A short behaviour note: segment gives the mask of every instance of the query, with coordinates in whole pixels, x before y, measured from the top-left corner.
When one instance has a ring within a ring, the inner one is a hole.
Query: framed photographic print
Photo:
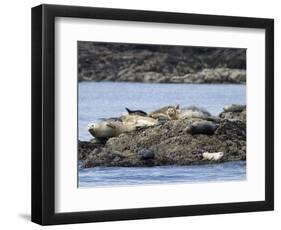
[[[32,221],[44,225],[169,217],[273,210],[274,204],[274,40],[274,19],[252,18],[118,9],[49,5],[40,5],[32,9]]]

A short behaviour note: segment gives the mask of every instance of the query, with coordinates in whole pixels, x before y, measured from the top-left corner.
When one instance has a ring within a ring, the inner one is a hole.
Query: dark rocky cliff
[[[102,81],[117,81],[140,82],[175,83],[246,83],[246,49],[222,48],[190,47],[184,46],[147,45],[133,44],[107,43],[86,42],[81,41],[78,44],[78,79],[81,81],[85,80]]]

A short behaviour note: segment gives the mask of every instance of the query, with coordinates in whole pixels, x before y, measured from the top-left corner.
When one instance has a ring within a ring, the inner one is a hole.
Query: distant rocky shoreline
[[[186,116],[163,120],[163,116],[159,113],[151,113],[149,116],[157,115],[157,122],[161,117],[161,121],[154,125],[122,133],[117,136],[111,137],[104,141],[99,140],[95,138],[91,141],[78,141],[78,157],[81,163],[82,167],[111,166],[137,167],[150,166],[177,165],[191,165],[216,163],[241,160],[246,160],[246,106],[234,105],[230,106],[226,106],[218,117],[212,116],[206,111],[201,112],[194,107],[182,113]],[[138,117],[143,114],[132,115]],[[217,154],[222,154],[219,158]],[[168,110],[173,107],[169,106]],[[165,111],[160,109],[159,111]]]
[[[106,43],[86,42],[78,42],[78,77],[79,81],[94,81],[133,82],[156,83],[212,83],[219,84],[223,83],[246,84],[246,49],[222,48],[190,47],[178,46],[149,45],[131,44]]]

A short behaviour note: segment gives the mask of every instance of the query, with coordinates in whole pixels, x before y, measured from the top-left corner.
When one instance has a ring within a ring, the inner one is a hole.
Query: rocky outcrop
[[[235,113],[236,119],[218,118],[216,124],[216,129],[213,134],[192,134],[186,130],[190,125],[203,120],[196,118],[190,118],[179,120],[170,120],[155,126],[122,134],[117,137],[110,138],[107,142],[101,143],[95,140],[91,142],[85,142],[79,141],[79,158],[82,162],[82,167],[109,166],[150,166],[173,165],[187,165],[213,163],[214,161],[203,159],[203,152],[223,152],[223,156],[219,162],[239,160],[246,160],[246,121],[239,118],[243,116]],[[246,113],[245,109],[242,113]]]
[[[222,48],[188,47],[180,46],[146,45],[110,43],[84,42],[78,42],[78,76],[80,81],[90,80],[97,81],[114,81],[164,83],[246,83],[246,49]]]
[[[169,78],[169,82],[174,83],[232,83],[237,84],[246,82],[246,71],[244,70],[238,69],[220,68],[217,68],[213,69],[204,69],[201,71],[195,73],[191,73],[181,76],[175,76],[170,79]]]

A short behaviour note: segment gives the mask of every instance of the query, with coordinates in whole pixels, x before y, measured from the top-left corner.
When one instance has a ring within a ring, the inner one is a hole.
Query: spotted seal
[[[198,118],[203,119],[212,115],[209,112],[202,108],[200,108],[196,106],[188,106],[190,107],[183,108],[181,109],[179,114],[178,117],[179,119],[194,118]]]
[[[138,115],[128,115],[124,116],[121,116],[122,123],[126,125],[132,125],[138,127],[148,127],[153,126],[158,124],[158,121],[156,119],[149,117],[142,116]]]
[[[203,121],[198,121],[194,122],[188,126],[187,127],[185,130],[187,133],[193,134],[192,135],[196,134],[200,134],[213,135],[216,130],[219,126],[219,125],[209,121],[207,121],[201,120]]]
[[[204,108],[193,105],[186,107],[181,109],[182,112],[187,111],[199,112],[201,114],[205,116],[211,116],[211,113],[209,112]]]
[[[224,112],[241,112],[246,109],[246,105],[232,104],[231,105],[227,105],[223,107]]]
[[[156,110],[149,113],[150,116],[154,114],[160,114],[158,113],[162,114],[160,113],[165,114],[166,114],[167,110],[171,108],[178,110],[180,109],[179,105],[174,106],[168,105],[170,106],[165,106],[161,108]]]
[[[137,128],[136,127],[135,125],[125,124],[123,122],[117,121],[100,121],[102,122],[92,123],[88,125],[88,130],[92,136],[93,136],[96,138],[101,139],[119,136],[121,133],[133,131]]]
[[[163,107],[160,109],[154,111],[150,113],[149,112],[149,116],[156,119],[167,120],[173,120],[178,119],[178,114],[180,113],[180,109],[178,104],[177,106],[167,106]]]
[[[139,129],[148,127],[153,126],[158,124],[158,120],[148,117],[141,116],[137,115],[125,115],[127,116],[122,116],[118,119],[114,118],[110,118],[110,119],[95,123],[92,123],[88,125],[88,130],[93,137],[102,139],[103,138],[109,138],[118,136],[122,133],[134,131]]]

